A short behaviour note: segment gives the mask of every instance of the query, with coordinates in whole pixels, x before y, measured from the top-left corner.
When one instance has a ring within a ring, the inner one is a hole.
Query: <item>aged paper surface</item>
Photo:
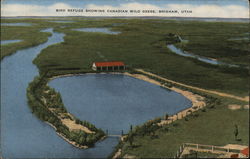
[[[1,143],[0,158],[132,158],[212,158],[249,157],[249,56],[250,52],[249,37],[249,2],[244,0],[104,0],[43,0],[1,0]]]

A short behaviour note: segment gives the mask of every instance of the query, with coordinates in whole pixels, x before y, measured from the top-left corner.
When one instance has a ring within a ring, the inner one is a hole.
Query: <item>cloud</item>
[[[172,17],[170,16],[193,17],[211,17],[234,18],[248,18],[249,16],[247,7],[239,5],[225,5],[203,4],[198,5],[194,4],[173,4],[168,4],[159,6],[157,5],[147,4],[135,2],[131,1],[125,2],[127,3],[122,3],[118,6],[106,5],[101,5],[91,4],[79,6],[76,7],[69,4],[63,3],[58,3],[52,4],[48,6],[39,5],[19,4],[2,4],[1,12],[2,16],[118,16],[167,16]],[[141,10],[141,13],[124,13],[120,12],[119,14],[112,12],[107,12],[108,9],[109,11],[126,10]],[[86,14],[85,9],[94,9],[105,10],[105,13],[96,12],[98,13],[88,12]],[[158,10],[166,10],[171,11],[177,10],[179,13],[158,13]],[[70,12],[56,12],[56,9],[75,9]],[[142,10],[155,10],[155,13],[142,13]],[[182,13],[183,10],[188,10],[193,12],[191,13]],[[76,9],[79,9],[84,12],[80,12]]]
[[[56,8],[60,8],[64,9],[71,8],[71,6],[67,4],[63,3],[58,3],[48,6],[35,5],[17,4],[2,4],[1,15],[4,16],[58,16],[62,14],[56,12],[55,10]]]

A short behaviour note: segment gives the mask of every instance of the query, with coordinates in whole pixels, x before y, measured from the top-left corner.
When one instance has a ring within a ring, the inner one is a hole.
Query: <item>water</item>
[[[120,34],[121,32],[114,31],[110,31],[110,29],[108,28],[80,28],[76,29],[71,29],[75,31],[90,32],[96,32],[110,34]]]
[[[122,130],[126,133],[129,129],[131,124],[136,125],[142,124],[148,120],[153,119],[156,117],[163,116],[167,113],[170,114],[175,114],[175,113],[191,106],[191,102],[184,97],[182,95],[172,91],[168,91],[157,85],[124,75],[110,74],[85,74],[87,75],[66,77],[55,79],[48,84],[61,93],[64,103],[67,108],[67,110],[79,118],[83,120],[89,121],[98,127],[108,131],[111,134],[120,135]]]
[[[193,54],[186,51],[181,50],[183,49],[178,48],[174,45],[173,44],[169,44],[168,46],[167,44],[168,50],[169,48],[172,52],[185,57],[189,57],[194,58],[198,60],[209,64],[218,65],[223,65],[231,67],[239,67],[238,65],[230,64],[219,61],[215,59],[211,59],[209,58],[203,57],[196,55]]]
[[[8,44],[21,42],[23,40],[2,40],[0,41],[1,45],[5,45]]]
[[[63,20],[55,20],[53,21],[49,21],[49,22],[62,23],[74,23],[76,21]]]
[[[73,158],[96,157],[105,157],[109,155],[113,148],[118,142],[118,138],[109,138],[96,144],[95,148],[84,150],[76,148],[69,144],[56,134],[54,129],[45,123],[36,118],[31,112],[27,104],[26,91],[29,82],[38,74],[38,70],[32,63],[32,61],[42,50],[50,45],[63,42],[63,34],[53,32],[52,29],[45,30],[46,31],[53,33],[46,43],[30,48],[19,51],[12,55],[4,58],[1,62],[1,151],[3,158],[67,158],[71,157]]]
[[[187,43],[188,41],[189,40],[182,39],[182,37],[178,35],[178,40],[179,38],[180,42]]]
[[[2,26],[30,26],[33,24],[29,23],[1,23]]]
[[[244,40],[245,41],[249,41],[250,39],[249,37],[234,37],[236,38],[231,38],[227,40],[236,41],[240,41]]]
[[[105,158],[111,153],[118,142],[119,138],[110,137],[100,142],[96,143],[94,148],[84,150],[76,148],[58,136],[53,128],[38,119],[31,112],[27,104],[26,91],[29,82],[31,82],[38,73],[38,70],[32,62],[35,57],[44,49],[49,46],[63,41],[64,34],[54,32],[51,28],[43,31],[52,33],[47,42],[31,48],[21,50],[10,56],[4,58],[1,62],[1,154],[3,158],[96,158]],[[189,101],[179,94],[173,92],[169,92],[157,86],[135,79],[118,75],[109,77],[109,75],[96,75],[88,76],[78,76],[67,78],[61,78],[53,80],[50,84],[54,86],[59,86],[58,88],[62,94],[67,109],[81,119],[88,120],[93,123],[98,127],[105,129],[109,129],[110,133],[119,134],[121,129],[126,130],[130,124],[142,123],[149,119],[162,115],[166,112],[171,113],[192,105]],[[105,92],[110,94],[109,100],[105,103],[104,96]],[[103,102],[103,104],[90,107],[94,103]],[[68,89],[70,93],[65,95],[64,89]],[[66,82],[63,89],[61,88],[62,82]],[[108,102],[115,103],[112,105],[104,105]],[[99,101],[92,97],[102,97]],[[153,98],[156,94],[160,97]],[[123,103],[128,104],[125,108]],[[91,80],[95,79],[96,83]],[[116,100],[116,96],[120,100]],[[173,108],[169,109],[170,105]]]

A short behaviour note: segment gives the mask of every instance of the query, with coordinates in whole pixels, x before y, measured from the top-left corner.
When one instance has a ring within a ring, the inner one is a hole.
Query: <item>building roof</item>
[[[246,148],[242,150],[241,149],[241,154],[242,154],[248,157],[249,155],[249,147]]]
[[[107,66],[105,67],[112,66],[122,66],[126,65],[122,62],[118,61],[113,61],[115,62],[97,62],[93,63],[97,66],[95,67],[104,67]]]

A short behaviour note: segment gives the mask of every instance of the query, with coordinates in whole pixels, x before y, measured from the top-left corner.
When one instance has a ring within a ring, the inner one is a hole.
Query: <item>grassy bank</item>
[[[49,123],[55,127],[56,131],[70,143],[77,147],[82,148],[93,146],[95,142],[99,140],[104,137],[104,133],[101,129],[97,129],[94,125],[86,121],[82,121],[78,119],[69,113],[67,111],[62,101],[60,93],[56,92],[53,88],[51,88],[47,85],[48,81],[48,77],[46,75],[36,77],[29,85],[27,89],[27,93],[28,103],[33,113],[41,120]]]
[[[249,145],[249,109],[244,109],[243,107],[237,110],[230,110],[227,105],[233,104],[244,105],[248,105],[248,102],[241,101],[212,94],[209,94],[174,84],[170,82],[164,82],[160,79],[149,76],[150,78],[160,82],[166,86],[171,87],[175,87],[192,92],[205,97],[206,107],[201,109],[182,119],[180,119],[168,125],[158,126],[159,118],[136,127],[127,134],[128,138],[132,136],[132,143],[130,139],[123,140],[125,142],[120,142],[116,149],[112,154],[113,156],[117,150],[121,148],[121,156],[135,156],[139,158],[160,158],[164,157],[171,158],[175,156],[176,152],[183,143],[194,143],[211,145],[224,146],[227,144],[232,144]],[[236,141],[234,134],[236,124],[239,129],[238,139]],[[135,71],[132,73],[140,73]]]
[[[249,145],[249,110],[242,109],[236,110],[231,110],[227,108],[227,105],[232,102],[226,99],[222,99],[221,104],[208,103],[207,108],[200,110],[196,113],[180,120],[176,121],[172,124],[161,127],[157,129],[153,133],[155,137],[152,137],[152,133],[147,135],[141,135],[134,130],[133,130],[135,134],[133,138],[133,145],[132,147],[129,141],[123,143],[121,147],[122,151],[122,156],[127,154],[132,156],[136,156],[140,158],[153,158],[172,157],[176,155],[176,152],[181,144],[186,143],[197,143],[202,144],[224,146],[227,144],[236,144]],[[235,125],[238,125],[239,131],[238,140],[236,140],[234,135]]]

